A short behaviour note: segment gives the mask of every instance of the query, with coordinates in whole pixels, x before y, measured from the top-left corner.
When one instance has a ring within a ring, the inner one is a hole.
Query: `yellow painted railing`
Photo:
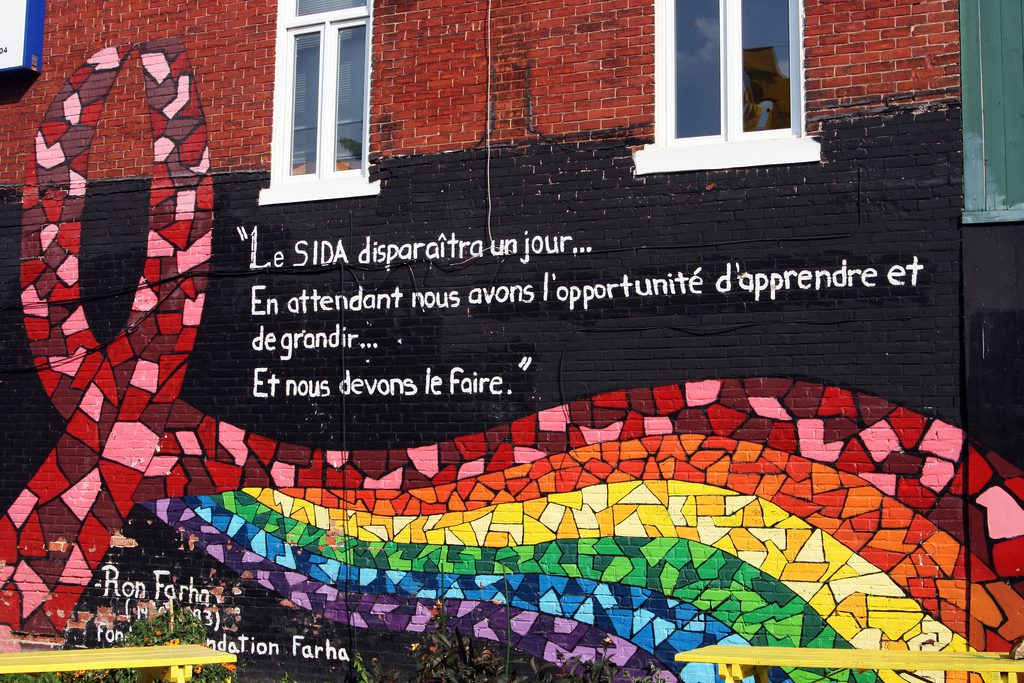
[[[882,672],[966,672],[978,674],[985,683],[1014,683],[1014,674],[1024,674],[1024,660],[1010,659],[1005,653],[985,652],[907,651],[754,646],[737,646],[713,645],[677,654],[675,660],[681,662],[695,662],[717,664],[724,683],[738,683],[744,678],[752,676],[757,683],[768,683],[768,670],[773,667],[798,668],[871,670]]]
[[[50,651],[37,651],[0,654],[0,674],[32,674],[132,668],[138,670],[140,683],[148,683],[155,680],[161,680],[170,683],[184,683],[192,678],[193,667],[198,665],[235,663],[236,655],[222,652],[200,645],[162,646]]]

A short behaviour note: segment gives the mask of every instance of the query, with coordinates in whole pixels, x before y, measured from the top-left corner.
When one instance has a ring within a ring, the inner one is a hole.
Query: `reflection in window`
[[[761,131],[793,131],[793,109],[800,110],[799,91],[793,92],[794,78],[799,76],[799,64],[792,64],[800,44],[795,37],[799,31],[800,0],[668,0],[673,16],[674,63],[670,65],[673,83],[671,130],[673,139],[720,137],[728,141],[739,139],[743,134]]]
[[[260,192],[260,204],[275,204],[372,195],[379,191],[380,183],[369,179],[369,92],[371,80],[372,4],[369,0],[276,0],[278,10],[273,125],[270,186]]]
[[[365,0],[298,0],[297,5],[297,16],[304,16],[326,12],[348,9],[365,5]]]
[[[314,33],[296,36],[295,41],[295,67],[293,101],[291,175],[303,175],[317,173],[317,145],[318,135],[320,34]]]
[[[791,128],[790,34],[789,0],[742,0],[743,99],[743,131],[784,129]]]
[[[735,168],[820,161],[820,144],[803,132],[802,20],[804,0],[655,0],[655,106],[654,141],[634,153],[637,175],[715,168]]]
[[[676,0],[676,69],[676,108],[675,137],[693,137],[722,134],[721,85],[721,44],[719,10],[719,0]]]
[[[355,26],[339,30],[336,136],[335,171],[362,169],[364,128],[365,96],[365,82],[366,26]]]

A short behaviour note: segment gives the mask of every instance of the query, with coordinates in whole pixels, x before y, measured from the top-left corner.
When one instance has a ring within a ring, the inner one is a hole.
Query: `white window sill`
[[[820,143],[809,137],[800,137],[696,144],[648,145],[634,153],[635,175],[684,171],[735,168],[800,163],[820,162]]]
[[[370,182],[364,177],[306,182],[299,182],[283,184],[271,184],[272,187],[261,189],[258,202],[259,206],[370,196],[380,194],[380,181]]]

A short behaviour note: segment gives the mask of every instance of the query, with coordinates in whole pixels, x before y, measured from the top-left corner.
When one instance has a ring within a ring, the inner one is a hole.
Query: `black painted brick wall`
[[[413,446],[472,432],[579,397],[607,390],[706,378],[764,376],[798,377],[868,392],[961,424],[959,214],[962,206],[959,110],[941,108],[921,111],[893,111],[828,122],[824,127],[822,164],[635,177],[627,144],[541,141],[521,146],[432,156],[388,159],[378,171],[384,185],[379,197],[259,208],[256,195],[269,179],[259,172],[216,176],[216,226],[212,277],[202,327],[182,397],[211,415],[275,438],[318,446],[349,448]],[[380,346],[376,352],[346,351],[345,366],[367,377],[420,376],[425,369],[456,366],[505,376],[512,395],[497,397],[341,398],[335,390],[329,401],[255,399],[251,392],[253,368],[263,365],[294,376],[340,377],[341,354],[305,354],[286,364],[249,348],[260,322],[248,314],[251,285],[290,295],[305,287],[350,292],[356,288],[458,290],[461,297],[478,285],[538,283],[545,271],[557,273],[559,283],[580,285],[632,276],[659,276],[702,266],[708,294],[693,298],[600,301],[588,312],[571,312],[552,302],[416,312],[322,315],[314,321],[282,318],[270,325],[277,329],[326,328],[337,320]],[[0,414],[0,437],[6,462],[1,490],[5,505],[16,496],[64,427],[34,376],[20,319],[18,272],[20,193],[13,187],[0,192]],[[301,239],[342,240],[353,260],[366,236],[378,241],[428,240],[453,231],[464,239],[518,237],[524,233],[568,235],[592,253],[519,260],[488,257],[472,262],[420,262],[387,270],[360,266],[253,272],[247,269],[249,245],[235,229],[258,226],[261,257]],[[139,179],[97,183],[90,188],[81,268],[90,320],[103,339],[123,325],[145,247],[147,183]],[[803,267],[878,266],[908,262],[916,255],[924,266],[918,287],[788,293],[756,303],[747,293],[716,294],[712,284],[728,261],[754,272]],[[170,564],[179,576],[208,576],[216,569],[207,558],[188,560],[166,528],[137,514],[127,533],[141,545],[120,550],[140,575]],[[311,618],[243,582],[237,604],[260,610],[260,624],[289,629]],[[386,651],[394,646],[372,634],[358,634],[365,649]],[[525,373],[516,367],[524,356],[533,360]],[[95,608],[102,600],[93,593],[84,604]]]

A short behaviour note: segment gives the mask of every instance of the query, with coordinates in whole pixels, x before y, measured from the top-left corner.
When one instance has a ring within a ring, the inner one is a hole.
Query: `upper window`
[[[369,50],[371,30],[371,7],[366,0],[280,0],[279,7],[272,152],[271,187],[261,193],[260,202],[266,204],[376,194],[380,184],[367,181],[368,147]]]
[[[655,143],[637,153],[637,173],[646,173],[707,168],[723,168],[819,160],[819,144],[803,136],[803,80],[800,0],[656,0],[656,104]]]

